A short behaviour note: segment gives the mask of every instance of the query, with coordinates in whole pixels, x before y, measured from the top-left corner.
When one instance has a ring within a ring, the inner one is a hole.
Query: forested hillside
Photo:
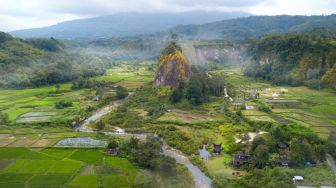
[[[15,87],[19,88],[32,86],[36,86],[59,83],[69,81],[81,77],[85,77],[103,74],[104,73],[102,64],[103,62],[96,57],[83,55],[79,56],[73,53],[68,53],[65,49],[65,45],[61,42],[53,38],[47,39],[33,39],[25,40],[14,38],[6,33],[0,32],[0,87]]]
[[[299,32],[308,31],[319,28],[330,29],[336,29],[336,15],[324,16],[293,16],[284,15],[280,16],[252,16],[245,18],[239,18],[227,20],[200,25],[192,25],[178,26],[170,30],[170,32],[174,32],[185,38],[213,39],[217,39],[238,40],[250,38],[255,38],[270,34],[284,33],[297,31]]]
[[[246,61],[244,68],[245,75],[270,81],[277,84],[304,85],[314,88],[331,87],[335,88],[336,51],[336,38],[333,36],[324,32],[319,32],[317,31],[313,33],[292,33],[283,35],[269,36],[255,42],[251,45],[248,51],[251,58]]]

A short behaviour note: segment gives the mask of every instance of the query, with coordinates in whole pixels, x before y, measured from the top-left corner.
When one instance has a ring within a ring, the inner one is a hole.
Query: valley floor
[[[71,84],[62,84],[59,89],[54,86],[20,90],[0,90],[0,105],[1,111],[9,115],[9,125],[0,125],[0,187],[126,187],[146,185],[153,182],[159,187],[193,187],[192,182],[183,167],[175,177],[168,177],[154,171],[139,168],[124,158],[107,155],[104,149],[54,148],[53,146],[64,138],[89,137],[99,140],[109,141],[109,138],[97,133],[76,132],[71,126],[60,125],[65,121],[81,114],[80,110],[88,106],[92,107],[91,115],[96,109],[105,106],[92,100],[95,95],[95,91],[91,89],[71,90]],[[224,101],[223,97],[211,97],[208,102],[198,106],[191,105],[186,99],[176,104],[170,104],[165,88],[153,90],[149,82],[153,79],[153,72],[143,69],[131,70],[127,67],[120,67],[108,71],[106,75],[92,79],[109,82],[114,86],[119,85],[126,87],[130,91],[134,92],[121,108],[103,117],[102,120],[108,122],[103,131],[114,131],[116,126],[124,128],[128,132],[140,132],[153,133],[165,139],[168,145],[181,151],[188,156],[190,161],[204,171],[215,182],[213,186],[222,187],[219,181],[224,180],[228,182],[223,185],[230,187],[230,181],[239,181],[246,175],[251,175],[247,169],[237,169],[232,167],[232,154],[238,151],[236,141],[242,135],[249,133],[256,133],[261,130],[256,129],[245,123],[236,122],[230,115],[236,111],[234,106],[229,107],[230,113],[223,110]],[[244,101],[249,106],[253,106],[252,110],[242,110],[243,117],[251,121],[259,121],[283,123],[292,122],[304,127],[308,127],[318,134],[320,138],[326,140],[332,132],[336,131],[336,93],[328,90],[312,90],[305,87],[279,87],[268,83],[247,78],[236,68],[209,72],[213,74],[224,74],[228,82],[239,89],[233,101],[238,102]],[[305,185],[318,186],[325,185],[336,186],[334,173],[324,161],[315,167],[290,168],[284,167],[276,167],[277,173],[284,175],[291,182],[291,178],[295,175],[305,176]],[[199,150],[204,144],[208,152],[213,153],[213,143],[222,144],[222,151],[220,155],[214,156],[207,160],[200,159]],[[263,101],[272,107],[272,114],[258,110],[256,101],[248,98],[252,90],[257,90],[260,94],[258,100]],[[73,100],[72,108],[58,109],[54,108],[55,101],[64,99]],[[153,116],[153,111],[161,113]],[[300,133],[301,129],[291,131]],[[281,89],[288,91],[281,94]],[[110,91],[114,97],[116,92]],[[272,96],[278,94],[277,98]],[[95,130],[94,125],[90,127]],[[295,186],[291,184],[287,187]]]

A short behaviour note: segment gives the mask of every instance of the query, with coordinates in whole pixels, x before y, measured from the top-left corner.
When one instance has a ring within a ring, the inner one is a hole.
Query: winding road
[[[164,155],[169,156],[175,159],[178,163],[182,164],[187,167],[187,168],[191,173],[193,177],[195,183],[195,187],[198,188],[211,188],[211,179],[202,172],[198,167],[194,165],[189,161],[188,157],[184,155],[181,151],[174,149],[168,146],[164,140],[162,139],[163,140],[162,149]],[[115,101],[110,105],[104,107],[94,113],[94,114],[83,121],[76,127],[76,130],[80,132],[95,132],[97,131],[91,129],[87,126],[91,121],[95,121],[99,119],[103,116],[109,113],[124,103],[127,98],[125,99]],[[116,127],[116,131],[114,132],[102,132],[107,135],[124,136],[133,136],[139,138],[144,138],[149,134],[145,133],[129,133],[125,132],[122,128]]]

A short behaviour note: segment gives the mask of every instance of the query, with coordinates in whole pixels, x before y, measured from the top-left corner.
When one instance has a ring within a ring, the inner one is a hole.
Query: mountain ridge
[[[120,37],[141,35],[144,34],[153,34],[159,32],[165,31],[171,28],[179,25],[194,24],[201,24],[238,17],[250,16],[252,14],[241,12],[233,12],[231,13],[219,12],[191,11],[192,12],[178,13],[122,13],[85,19],[80,19],[69,21],[59,23],[51,26],[39,28],[20,30],[9,32],[11,34],[17,37],[24,38],[47,37],[47,38],[52,37],[60,39],[67,39],[90,38],[90,39]]]

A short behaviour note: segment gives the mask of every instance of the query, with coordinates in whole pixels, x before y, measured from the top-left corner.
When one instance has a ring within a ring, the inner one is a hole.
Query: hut
[[[304,179],[302,176],[294,176],[293,179],[294,184],[301,183],[305,180]]]
[[[277,160],[277,161],[279,165],[284,167],[288,167],[289,163],[289,159],[286,157],[279,157]]]
[[[246,155],[244,151],[239,152],[241,153],[235,154],[233,156],[233,167],[237,168],[244,164],[250,163],[252,160],[253,159],[251,155],[247,154]]]
[[[222,150],[222,143],[220,144],[215,144],[214,142],[213,147],[213,153],[216,155],[220,155],[220,154]]]
[[[277,142],[277,144],[276,145],[278,149],[286,149],[287,147],[287,145],[285,143],[281,142]]]
[[[118,155],[119,151],[119,148],[117,147],[115,148],[109,148],[108,150],[108,154],[115,156]]]

